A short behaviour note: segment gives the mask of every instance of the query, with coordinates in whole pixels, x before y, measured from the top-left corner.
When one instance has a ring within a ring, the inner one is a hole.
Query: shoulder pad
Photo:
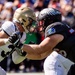
[[[66,25],[60,22],[56,22],[52,24],[47,27],[45,31],[45,37],[47,37],[54,34],[61,34],[61,32],[63,32],[69,29],[69,26]]]
[[[15,26],[12,22],[8,21],[6,21],[6,23],[5,21],[3,25],[2,23],[1,29],[5,32],[10,36],[14,31],[15,33]]]

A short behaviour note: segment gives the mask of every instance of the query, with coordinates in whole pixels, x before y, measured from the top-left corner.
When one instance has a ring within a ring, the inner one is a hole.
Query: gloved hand
[[[21,32],[16,32],[12,34],[9,38],[9,40],[15,48],[14,48],[17,52],[19,55],[24,56],[26,55],[26,52],[24,52],[21,50],[23,46],[24,45],[20,42],[21,36]]]
[[[23,45],[20,41],[13,46],[15,46],[14,50],[18,52],[17,53],[21,56],[25,56],[27,53],[26,52],[22,50],[22,48],[24,44]]]
[[[20,42],[21,36],[21,32],[18,31],[14,33],[9,37],[10,44],[11,43],[15,46]]]

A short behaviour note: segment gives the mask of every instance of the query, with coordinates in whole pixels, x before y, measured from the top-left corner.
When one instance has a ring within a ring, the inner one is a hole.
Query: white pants
[[[45,60],[44,65],[44,69],[45,75],[67,75],[68,71],[69,70],[71,65],[74,64],[74,63],[62,56],[55,51],[53,51]]]
[[[4,69],[0,67],[0,75],[6,75],[6,73]]]

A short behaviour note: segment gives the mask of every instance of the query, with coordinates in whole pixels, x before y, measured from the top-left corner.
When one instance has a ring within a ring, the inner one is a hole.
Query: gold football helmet
[[[22,7],[18,8],[15,12],[13,17],[13,21],[16,22],[21,23],[21,24],[25,30],[25,32],[28,32],[29,27],[35,22],[36,22],[36,16],[33,10],[29,7]]]

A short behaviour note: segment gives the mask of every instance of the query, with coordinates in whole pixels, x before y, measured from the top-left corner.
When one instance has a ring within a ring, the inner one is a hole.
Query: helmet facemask
[[[48,19],[43,19],[38,21],[38,29],[41,33],[41,31],[45,31],[45,28],[53,22],[54,21],[50,21],[50,18],[46,18]]]
[[[36,28],[36,20],[35,22],[32,18],[28,17],[29,24],[26,26],[26,28],[29,32],[30,30],[30,28],[35,26]]]
[[[37,27],[39,32],[42,32],[44,29],[44,20],[40,20],[39,22],[38,20],[38,27]]]

